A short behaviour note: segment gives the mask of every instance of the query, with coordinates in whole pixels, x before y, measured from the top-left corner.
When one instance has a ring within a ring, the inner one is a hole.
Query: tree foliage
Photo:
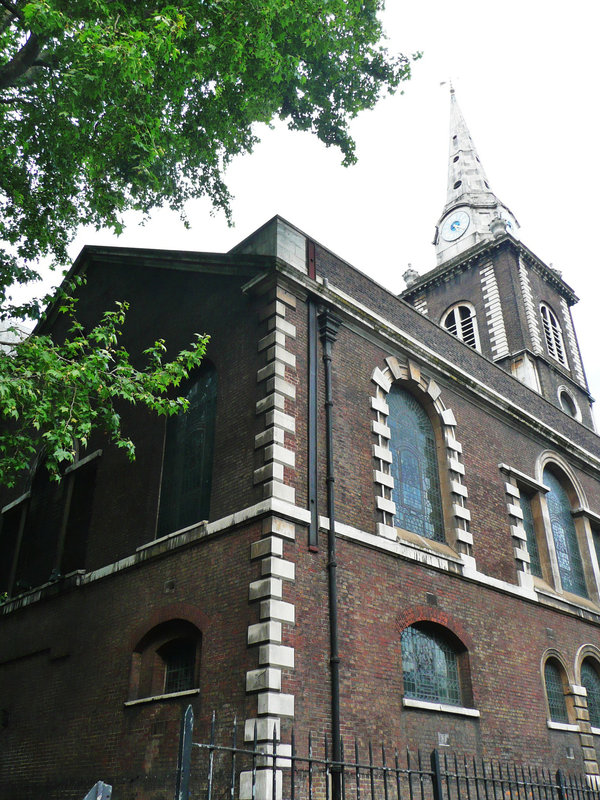
[[[186,201],[205,195],[229,216],[230,200],[223,171],[233,156],[250,151],[257,140],[255,123],[282,117],[292,129],[314,132],[327,145],[338,145],[346,165],[356,160],[348,123],[360,110],[372,107],[383,92],[392,91],[410,75],[410,58],[390,55],[380,44],[382,33],[378,16],[384,0],[134,0],[0,0],[0,319],[36,313],[36,305],[11,302],[10,286],[36,278],[38,258],[49,256],[61,266],[67,263],[67,247],[79,225],[107,226],[119,234],[127,209],[149,213],[152,208],[166,204],[183,215]],[[53,342],[46,340],[48,351],[26,344],[31,369],[46,370],[42,352],[54,360]],[[18,373],[18,368],[4,380],[4,391]],[[97,368],[110,369],[100,358]],[[50,385],[40,372],[39,384]],[[11,362],[3,357],[3,370]]]

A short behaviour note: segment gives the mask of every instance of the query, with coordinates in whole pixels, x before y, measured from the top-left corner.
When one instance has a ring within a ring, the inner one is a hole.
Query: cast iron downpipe
[[[319,313],[319,333],[322,342],[325,384],[325,413],[327,473],[326,477],[327,493],[327,512],[329,520],[328,551],[328,568],[330,647],[331,697],[332,752],[332,760],[338,764],[332,771],[332,800],[341,800],[341,747],[340,724],[340,691],[338,633],[338,601],[337,594],[335,520],[334,475],[332,417],[333,404],[331,358],[332,344],[336,339],[341,320],[325,309]]]

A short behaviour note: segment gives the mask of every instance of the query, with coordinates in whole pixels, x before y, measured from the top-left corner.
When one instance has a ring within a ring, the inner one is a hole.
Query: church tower
[[[450,91],[450,136],[447,199],[436,226],[434,241],[437,266],[420,277],[413,269],[404,274],[407,286],[401,297],[469,346],[496,363],[534,391],[575,419],[592,428],[591,401],[570,309],[579,300],[559,272],[544,263],[518,239],[519,224],[514,213],[493,193],[454,93]]]

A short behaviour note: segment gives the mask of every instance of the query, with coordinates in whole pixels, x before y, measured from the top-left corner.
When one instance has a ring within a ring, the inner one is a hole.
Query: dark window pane
[[[563,589],[583,597],[587,597],[587,593],[581,556],[579,549],[569,498],[563,486],[553,473],[546,469],[543,474],[543,483],[551,489],[546,496],[552,532],[561,581]]]
[[[404,688],[405,696],[421,700],[456,705],[462,705],[458,672],[457,653],[439,634],[414,627],[410,627],[403,630],[401,642]]]
[[[24,508],[22,503],[20,503],[3,514],[0,523],[0,593],[8,591],[14,558],[17,545],[19,529]]]
[[[597,670],[589,660],[585,660],[582,665],[581,670],[581,684],[587,689],[587,703],[590,719],[590,723],[593,727],[600,728],[600,677]]]
[[[61,569],[62,574],[67,574],[72,571],[85,568],[85,561],[95,485],[96,481],[97,461],[95,460],[80,467],[64,480],[72,480],[72,492],[68,517],[66,527]]]
[[[196,642],[191,640],[177,640],[162,647],[160,653],[165,665],[165,674],[164,693],[170,693],[184,691],[194,688],[194,679],[196,655]]]
[[[215,368],[208,364],[192,385],[186,396],[190,404],[187,413],[174,416],[167,421],[158,528],[158,535],[161,536],[201,521],[209,517],[214,439],[214,425],[216,409],[217,381]]]
[[[544,673],[545,681],[550,717],[551,721],[562,723],[568,723],[568,717],[564,692],[561,670],[557,663],[550,660],[546,662]]]
[[[41,465],[34,476],[18,560],[14,590],[18,592],[47,582],[51,575],[57,555],[58,543],[64,505],[65,481],[51,481],[45,466]]]
[[[387,396],[390,410],[388,421],[391,432],[391,447],[393,454],[392,473],[395,483],[393,498],[396,505],[394,525],[437,541],[444,541],[442,510],[435,438],[432,426],[426,411],[410,393],[394,385]]]

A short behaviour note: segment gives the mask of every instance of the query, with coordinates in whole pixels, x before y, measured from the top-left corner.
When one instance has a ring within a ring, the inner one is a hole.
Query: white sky
[[[412,0],[411,4],[390,0],[384,18],[390,49],[410,53],[421,49],[424,53],[404,91],[360,116],[351,127],[357,143],[358,165],[344,170],[338,151],[327,149],[310,134],[292,134],[282,125],[265,132],[254,153],[234,160],[227,177],[233,195],[234,229],[228,228],[222,215],[211,217],[209,203],[199,202],[188,207],[192,230],[186,231],[172,212],[158,212],[143,229],[133,219],[119,240],[106,232],[82,231],[71,250],[74,258],[84,244],[109,244],[225,252],[277,212],[395,293],[405,287],[401,275],[409,262],[422,273],[436,265],[432,240],[435,225],[446,199],[449,97],[441,82],[452,78],[459,102],[494,193],[518,216],[522,241],[545,262],[554,264],[581,299],[573,312],[592,394],[600,398],[600,358],[598,354],[598,292],[600,281],[597,235],[600,179],[600,116],[598,108],[600,5],[596,0],[504,0],[500,3],[483,0]]]

